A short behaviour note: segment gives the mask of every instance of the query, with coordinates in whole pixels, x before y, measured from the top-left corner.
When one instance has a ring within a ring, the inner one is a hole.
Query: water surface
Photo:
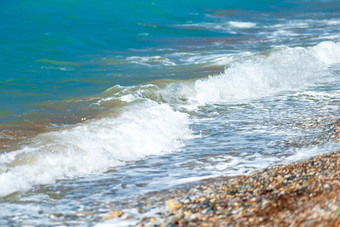
[[[0,44],[0,166],[1,225],[93,225],[103,222],[101,218],[113,209],[117,201],[133,199],[148,192],[155,192],[193,181],[212,177],[244,174],[273,165],[283,164],[339,149],[334,137],[327,137],[339,118],[340,82],[340,4],[336,1],[239,1],[233,4],[222,1],[128,1],[102,1],[7,0],[0,2],[0,18],[3,22],[1,27]]]

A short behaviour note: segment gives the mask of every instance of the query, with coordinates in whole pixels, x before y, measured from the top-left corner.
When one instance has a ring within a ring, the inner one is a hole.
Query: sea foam
[[[209,103],[230,102],[258,98],[280,93],[286,91],[295,91],[321,82],[325,82],[327,76],[333,76],[327,69],[328,66],[340,62],[340,44],[332,42],[323,42],[316,46],[307,48],[298,47],[294,48],[282,47],[278,50],[273,51],[268,55],[262,55],[243,61],[235,62],[225,69],[224,73],[206,78],[197,80],[194,85],[196,94],[190,97],[191,101],[203,105]]]
[[[231,21],[230,20],[229,25],[236,28],[252,28],[256,26],[256,23],[250,22],[243,22],[235,21]]]
[[[186,114],[175,111],[166,104],[158,104],[151,101],[147,101],[141,104],[136,104],[125,108],[119,117],[106,117],[99,120],[93,120],[79,125],[75,127],[59,131],[42,134],[34,138],[32,144],[21,149],[15,152],[8,153],[0,155],[0,164],[2,168],[2,172],[0,176],[0,196],[4,196],[17,191],[26,190],[37,184],[43,184],[52,183],[58,179],[80,176],[91,173],[105,171],[110,168],[124,164],[124,162],[138,160],[150,155],[157,155],[175,151],[182,145],[181,140],[190,136],[190,131],[188,128],[188,118]]]
[[[145,86],[121,88],[118,93],[112,94],[116,99],[129,102],[146,98],[159,102],[164,102],[172,105],[175,109],[179,106],[189,109],[194,109],[205,104],[236,102],[246,102],[250,100],[278,94],[284,92],[298,91],[320,83],[326,82],[334,79],[332,72],[328,67],[332,65],[340,62],[340,43],[330,42],[323,42],[315,46],[309,47],[296,47],[292,48],[283,46],[277,47],[272,50],[258,54],[251,54],[247,52],[243,54],[223,54],[208,56],[191,56],[187,59],[192,65],[195,61],[216,64],[216,61],[220,61],[227,65],[224,72],[219,75],[212,75],[204,78],[192,80],[176,80],[167,82],[167,85],[160,87],[151,85]]]
[[[328,65],[339,63],[340,63],[340,42],[336,42],[326,41],[327,42],[323,42],[318,45],[315,46],[308,49],[310,53],[314,56],[319,60]]]

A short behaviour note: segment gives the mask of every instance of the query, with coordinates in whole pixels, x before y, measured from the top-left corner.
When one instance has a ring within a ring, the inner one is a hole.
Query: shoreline
[[[130,216],[122,210],[115,210],[102,217],[104,224],[115,223],[119,226],[124,223],[128,226],[228,226],[321,226],[340,226],[340,150],[332,153],[319,155],[311,158],[286,165],[273,166],[266,169],[257,171],[244,176],[224,177],[209,179],[190,184],[182,188],[163,191],[146,195],[136,200],[133,206],[144,217],[138,220]],[[150,213],[151,208],[159,211]]]

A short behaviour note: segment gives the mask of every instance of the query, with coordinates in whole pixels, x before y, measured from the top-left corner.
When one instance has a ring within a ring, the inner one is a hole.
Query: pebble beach
[[[141,214],[145,213],[144,217],[137,222],[135,226],[266,226],[340,226],[340,151],[316,156],[310,159],[285,165],[275,166],[243,176],[231,177],[225,177],[204,180],[195,184],[187,185],[180,189],[176,189],[155,193],[151,193],[135,201],[130,201],[128,207],[136,207]],[[134,219],[122,210],[115,210],[103,217],[105,221],[112,219],[129,220]],[[340,123],[335,121],[328,133],[322,137],[339,142]],[[148,215],[149,209],[159,209],[161,212],[156,212],[152,215]]]
[[[285,166],[277,166],[245,176],[223,180],[222,182],[216,183],[208,181],[197,187],[188,191],[184,191],[176,197],[166,201],[167,211],[159,215],[159,223],[156,223],[157,219],[153,218],[145,219],[138,225],[143,226],[147,223],[153,222],[158,225],[165,226],[245,226],[252,225],[275,226],[340,226],[340,172],[339,168],[340,160],[340,151],[331,154],[321,155],[305,161]]]
[[[0,4],[1,31],[0,42],[0,173],[0,226],[93,226],[97,227],[232,226],[340,226],[339,181],[340,129],[340,0],[199,1],[141,0],[124,1],[64,0],[39,1],[25,0],[2,0]]]

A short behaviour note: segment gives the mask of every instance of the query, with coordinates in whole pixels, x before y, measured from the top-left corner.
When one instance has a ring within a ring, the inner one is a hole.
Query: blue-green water
[[[326,2],[322,4],[313,2],[241,1],[226,3],[222,1],[157,1],[99,1],[66,1],[1,1],[0,10],[1,27],[0,46],[1,54],[0,83],[1,89],[0,106],[2,123],[17,119],[19,115],[37,110],[34,106],[39,103],[50,101],[59,101],[70,98],[97,94],[114,85],[135,85],[162,78],[194,78],[198,76],[205,76],[205,72],[194,75],[178,65],[178,69],[161,69],[153,69],[139,66],[125,60],[130,56],[161,56],[175,52],[216,52],[227,53],[268,49],[271,44],[284,44],[297,42],[289,37],[285,39],[276,41],[267,40],[267,34],[260,35],[273,29],[263,27],[279,24],[282,19],[294,20],[307,19],[304,15],[299,14],[300,10],[316,19],[338,13],[338,2]],[[241,21],[259,23],[255,28],[245,29],[230,28],[222,24],[228,21]],[[297,35],[310,37],[316,28],[304,31]],[[222,23],[221,28],[209,27],[209,23],[212,25]],[[313,15],[316,10],[322,11],[322,15]],[[194,26],[205,23],[208,27]],[[264,39],[265,44],[258,42],[259,39]],[[337,28],[332,31],[336,35]],[[245,45],[248,41],[253,43]],[[303,44],[311,43],[307,41]]]
[[[320,120],[332,122],[339,117],[340,25],[340,4],[338,0],[320,1],[259,1],[249,0],[235,1],[201,0],[161,1],[58,0],[2,0],[0,4],[0,183],[1,208],[0,224],[7,225],[39,224],[44,225],[67,224],[91,225],[102,222],[101,218],[112,209],[109,204],[120,199],[132,199],[147,192],[167,189],[175,185],[214,176],[243,174],[272,165],[285,163],[340,148],[333,140],[320,140],[321,129],[308,127],[309,123]],[[88,212],[92,215],[74,216],[72,212]]]

